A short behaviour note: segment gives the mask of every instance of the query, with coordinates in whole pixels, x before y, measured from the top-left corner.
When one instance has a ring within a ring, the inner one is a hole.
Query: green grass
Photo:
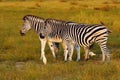
[[[120,79],[119,74],[120,76],[120,49],[119,51],[120,45],[120,33],[119,35],[120,29],[120,2],[117,0],[106,1],[104,0],[94,0],[91,4],[91,0],[78,0],[74,1],[70,0],[52,0],[54,1],[46,0],[37,0],[33,1],[29,0],[15,1],[0,0],[0,80],[118,80]],[[102,64],[100,62],[102,58],[101,56],[101,52],[98,45],[94,45],[92,49],[92,51],[96,53],[98,55],[90,58],[90,61],[86,62],[84,60],[84,51],[85,50],[81,49],[82,59],[80,62],[76,62],[76,53],[75,51],[73,57],[73,61],[64,63],[63,58],[63,50],[61,46],[60,47],[57,59],[54,59],[48,46],[47,44],[45,51],[48,62],[47,65],[43,65],[42,60],[38,59],[40,58],[40,42],[36,33],[32,30],[27,33],[26,36],[22,37],[20,36],[19,31],[21,28],[23,23],[22,19],[26,14],[30,14],[45,18],[51,18],[60,19],[68,21],[73,21],[81,23],[94,24],[99,24],[101,20],[112,32],[109,37],[108,44],[108,48],[110,49],[111,57],[111,63],[109,64],[106,63]]]

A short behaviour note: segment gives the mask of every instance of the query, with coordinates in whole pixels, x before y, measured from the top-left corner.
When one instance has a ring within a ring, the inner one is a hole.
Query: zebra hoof
[[[65,64],[67,61],[68,60],[64,60]]]
[[[100,61],[100,64],[104,64],[106,62]]]
[[[84,60],[86,61],[90,60],[88,59],[88,58]]]
[[[55,58],[58,58],[58,55],[55,55]]]
[[[68,58],[69,61],[72,61],[72,58]]]
[[[45,66],[47,62],[46,58],[43,58],[43,62]]]
[[[69,62],[72,62],[74,60],[69,60]]]
[[[56,59],[56,55],[52,56]]]
[[[78,62],[81,60],[79,59],[75,60]]]
[[[107,64],[110,64],[110,61],[108,61]]]

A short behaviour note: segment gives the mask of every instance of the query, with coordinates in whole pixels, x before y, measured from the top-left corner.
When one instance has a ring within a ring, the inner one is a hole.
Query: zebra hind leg
[[[77,60],[75,61],[80,61],[80,49],[79,45],[75,44],[75,47],[74,45],[76,52],[77,50]]]
[[[108,63],[110,63],[110,56],[109,51],[106,45],[107,44],[104,44],[100,45],[100,46],[102,53],[102,60],[103,64],[105,60],[105,54],[108,60]]]
[[[85,53],[85,61],[88,61],[89,59],[89,48],[88,47],[84,47]]]
[[[68,60],[71,61],[72,61],[73,52],[74,48],[72,43],[71,45],[68,46],[69,50],[68,48],[69,55]]]

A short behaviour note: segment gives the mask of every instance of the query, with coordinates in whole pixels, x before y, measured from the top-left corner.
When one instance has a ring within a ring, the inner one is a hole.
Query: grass
[[[113,0],[109,1],[101,0],[94,0],[91,4],[91,0],[78,0],[74,1],[70,0],[56,0],[52,1],[48,0],[43,0],[37,1],[39,0],[32,1],[26,0],[18,1],[12,0],[14,1],[1,0],[0,3],[0,80],[118,80],[120,79],[119,74],[120,76],[120,49],[119,51],[120,45],[120,34],[119,36],[120,28],[120,19],[119,21],[120,13],[120,4],[119,0]],[[76,54],[73,55],[73,60],[75,61],[64,63],[63,58],[63,50],[61,46],[60,47],[57,59],[54,59],[48,46],[49,45],[47,45],[45,50],[48,61],[47,65],[43,65],[42,60],[38,59],[40,58],[40,42],[37,35],[33,30],[27,32],[26,36],[22,37],[20,36],[19,31],[21,29],[22,25],[22,19],[26,14],[30,14],[38,16],[45,18],[51,18],[60,19],[68,21],[73,21],[81,23],[94,24],[99,24],[101,20],[112,32],[109,37],[108,44],[111,54],[111,63],[109,64],[105,63],[101,64],[100,60],[102,59],[101,56],[101,52],[99,48],[99,46],[95,45],[93,46],[92,51],[96,53],[98,55],[94,57],[91,57],[89,61],[87,62],[84,61],[84,53],[83,49],[81,49],[82,59],[80,62],[75,62],[76,58]]]
[[[74,62],[64,63],[61,61],[59,61],[53,64],[54,63],[48,63],[47,65],[43,65],[39,63],[34,61],[20,62],[15,62],[17,63],[11,62],[2,62],[0,66],[0,73],[1,71],[0,78],[2,80],[97,80],[95,79],[100,80],[118,80],[120,77],[119,78],[120,66],[115,64],[119,64],[120,63],[113,60],[112,63],[113,64],[102,64],[93,62],[93,61],[86,63],[83,62],[79,63]]]

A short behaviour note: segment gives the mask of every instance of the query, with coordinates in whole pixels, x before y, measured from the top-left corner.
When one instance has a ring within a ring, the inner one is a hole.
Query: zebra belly
[[[54,37],[48,37],[48,40],[52,42],[62,42],[62,39],[60,37],[56,36]]]

